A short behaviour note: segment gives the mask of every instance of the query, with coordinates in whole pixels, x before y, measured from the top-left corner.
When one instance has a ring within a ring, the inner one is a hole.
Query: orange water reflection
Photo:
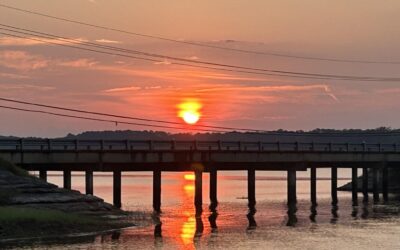
[[[194,249],[194,246],[189,246],[193,243],[193,239],[195,235],[196,229],[196,221],[194,208],[192,204],[183,204],[184,211],[183,212],[184,220],[180,228],[180,237],[184,246]],[[193,173],[185,173],[184,176],[182,185],[183,191],[183,201],[190,203],[191,200],[193,203],[195,187],[194,184],[195,177]]]

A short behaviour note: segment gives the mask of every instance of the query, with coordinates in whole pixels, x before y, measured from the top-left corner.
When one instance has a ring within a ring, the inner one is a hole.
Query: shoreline
[[[64,189],[49,183],[31,175],[14,165],[0,159],[0,244],[11,244],[23,241],[27,243],[33,241],[50,240],[60,238],[76,238],[93,236],[116,232],[128,228],[140,226],[140,221],[145,221],[147,216],[141,212],[125,211],[115,207],[101,199],[95,196],[82,194],[77,191]]]

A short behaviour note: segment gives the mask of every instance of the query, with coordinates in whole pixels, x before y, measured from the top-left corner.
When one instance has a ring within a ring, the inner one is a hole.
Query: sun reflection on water
[[[183,245],[190,247],[189,245],[193,244],[193,239],[195,235],[196,229],[196,220],[194,210],[192,206],[188,206],[184,205],[183,208],[184,208],[183,215],[185,219],[184,220],[181,226],[180,235]],[[193,200],[194,196],[194,188],[195,190],[194,183],[194,174],[190,173],[186,173],[188,174],[184,174],[184,181],[182,186],[184,193],[183,191],[184,196],[182,200],[189,201]]]

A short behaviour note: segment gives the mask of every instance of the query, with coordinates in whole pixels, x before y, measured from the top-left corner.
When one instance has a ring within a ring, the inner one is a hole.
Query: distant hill
[[[369,143],[400,143],[400,129],[393,129],[385,127],[365,130],[357,129],[334,130],[336,129],[317,129],[309,131],[288,131],[284,130],[270,131],[263,133],[246,133],[238,132],[216,133],[170,133],[158,131],[140,131],[126,130],[104,131],[89,131],[78,134],[69,134],[58,139],[84,139],[88,140],[92,139],[101,140],[183,140],[210,140],[241,141],[271,141],[292,142],[296,141],[301,142],[330,142],[334,143],[345,142],[360,143],[364,142]],[[0,136],[1,139],[19,138],[11,136]]]
[[[400,130],[393,130],[389,128],[378,128],[376,129],[364,130],[354,129],[344,130],[322,129],[318,129],[306,132],[302,131],[287,131],[281,130],[262,133],[244,133],[238,132],[216,133],[171,133],[156,131],[134,131],[130,130],[118,131],[90,131],[75,135],[69,133],[64,139],[103,139],[124,140],[128,139],[133,140],[219,140],[242,141],[272,141],[291,142],[295,141],[302,142],[349,142],[360,143],[364,142],[369,143],[400,143]]]

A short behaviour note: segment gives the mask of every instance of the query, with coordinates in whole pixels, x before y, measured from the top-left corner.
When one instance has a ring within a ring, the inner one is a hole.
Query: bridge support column
[[[287,202],[289,206],[295,205],[297,201],[296,192],[296,171],[294,170],[288,170],[287,177]]]
[[[63,173],[63,188],[67,189],[71,189],[71,171],[69,170],[64,170]]]
[[[45,181],[47,181],[47,171],[45,170],[40,170],[39,173],[39,178]]]
[[[383,198],[384,202],[387,202],[388,200],[388,169],[385,165],[384,168],[382,170],[382,190]]]
[[[201,170],[195,170],[195,194],[194,201],[196,209],[197,212],[202,211],[202,174],[203,174]]]
[[[161,212],[161,170],[157,170],[153,171],[153,208],[155,212]]]
[[[376,202],[374,203],[379,202],[379,194],[378,181],[379,183],[378,176],[378,168],[374,167],[372,170],[373,186],[373,201]]]
[[[369,180],[368,173],[368,168],[364,167],[363,169],[362,184],[363,200],[364,203],[368,202],[369,199],[368,194],[368,178]]]
[[[317,204],[317,199],[316,188],[317,190],[316,183],[316,178],[317,180],[316,173],[316,167],[311,167],[310,172],[310,182],[311,198],[311,202],[313,206],[316,206]]]
[[[113,203],[115,207],[120,208],[121,208],[121,171],[115,170],[113,173]]]
[[[254,208],[256,203],[255,188],[255,169],[248,169],[248,204],[249,208]]]
[[[85,174],[85,184],[86,194],[89,195],[93,195],[93,171],[86,171]]]
[[[332,205],[335,206],[336,206],[338,202],[337,193],[337,167],[332,167],[331,170],[331,189]]]
[[[210,209],[212,210],[216,208],[218,204],[217,197],[217,170],[213,169],[214,170],[210,170],[210,200],[211,204],[210,205]]]
[[[357,167],[353,167],[352,170],[352,202],[353,206],[357,206],[358,204],[358,169]]]

